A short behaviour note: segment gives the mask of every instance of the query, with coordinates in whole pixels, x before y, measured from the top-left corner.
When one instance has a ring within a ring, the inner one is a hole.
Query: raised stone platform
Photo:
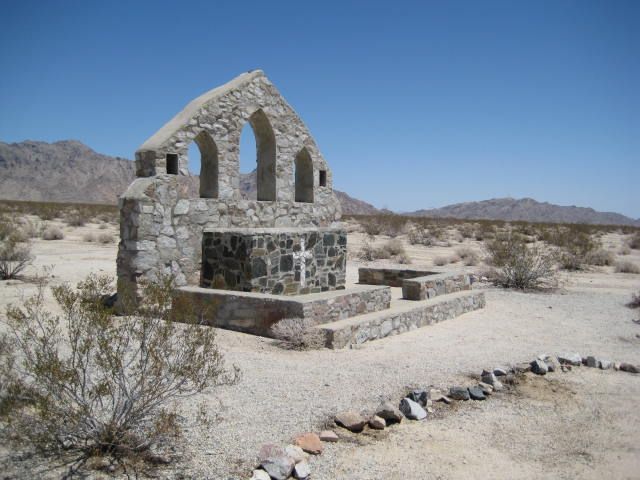
[[[285,318],[309,318],[316,324],[327,323],[354,316],[389,309],[391,300],[391,289],[385,286],[355,286],[349,289],[294,296],[286,296],[244,292],[239,292],[198,287],[181,287],[176,290],[176,297],[186,297],[193,304],[205,304],[214,306],[215,315],[209,319],[208,325],[260,335],[269,336],[269,329],[275,323]]]
[[[471,289],[472,281],[470,274],[461,273],[447,273],[433,274],[410,279],[403,280],[402,285],[403,298],[410,300],[423,300],[434,297]]]
[[[404,280],[419,277],[436,274],[438,272],[433,272],[424,270],[420,270],[401,268],[386,268],[362,267],[358,269],[359,281],[360,284],[375,285],[385,285],[393,287],[401,287]]]
[[[324,332],[327,347],[335,349],[341,348],[402,333],[453,318],[468,312],[483,308],[486,304],[484,292],[458,292],[441,297],[416,302],[412,301],[407,301],[389,310],[366,314],[314,327]]]

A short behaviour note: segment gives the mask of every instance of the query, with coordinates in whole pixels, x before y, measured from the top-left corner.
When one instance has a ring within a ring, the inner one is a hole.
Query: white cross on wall
[[[304,238],[300,238],[300,251],[293,253],[294,262],[295,261],[300,263],[300,283],[303,288],[305,286],[306,278],[306,260],[311,259],[314,255],[309,251],[305,251],[305,242]]]

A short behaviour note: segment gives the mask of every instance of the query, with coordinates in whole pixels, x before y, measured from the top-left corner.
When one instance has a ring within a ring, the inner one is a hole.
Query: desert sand
[[[174,453],[180,460],[155,472],[159,478],[249,479],[256,454],[263,443],[287,444],[296,434],[328,426],[336,412],[348,409],[371,413],[381,400],[398,401],[408,388],[432,385],[444,388],[455,384],[470,385],[482,369],[532,360],[538,355],[573,352],[640,364],[640,326],[633,322],[640,313],[624,306],[640,288],[640,275],[614,273],[612,267],[593,267],[589,272],[560,274],[561,287],[549,293],[522,293],[480,284],[487,296],[487,308],[436,325],[365,344],[356,349],[297,352],[282,349],[271,339],[220,330],[217,339],[229,365],[236,364],[242,371],[242,381],[177,403],[187,428]],[[313,479],[453,479],[470,477],[515,479],[568,478],[640,478],[640,415],[637,410],[640,375],[584,368],[540,377],[528,376],[514,390],[494,396],[485,402],[466,402],[453,408],[440,406],[426,422],[405,422],[377,434],[354,435],[335,429],[344,438],[336,444],[326,444],[323,455],[310,459]],[[29,277],[49,266],[53,284],[79,281],[92,271],[115,276],[116,244],[85,243],[82,236],[89,232],[101,233],[96,223],[81,227],[65,227],[65,239],[53,241],[34,240],[35,263],[25,272]],[[57,478],[61,471],[47,462],[21,459],[15,452],[3,451],[1,462],[11,478]],[[482,252],[481,242],[468,240],[435,247],[405,245],[414,267],[432,268],[436,256],[450,255],[463,244]],[[0,281],[0,309],[33,291],[35,286],[27,280]],[[614,232],[603,237],[604,246],[617,253],[625,237]],[[349,251],[356,252],[365,235],[353,231],[349,236]],[[354,257],[348,262],[348,282],[356,282],[359,263]],[[195,413],[203,404],[212,421],[207,424],[195,421]],[[464,267],[459,263],[436,268],[479,270],[482,266]],[[634,250],[624,257],[640,265],[640,251]],[[116,226],[111,225],[105,230],[117,235]]]

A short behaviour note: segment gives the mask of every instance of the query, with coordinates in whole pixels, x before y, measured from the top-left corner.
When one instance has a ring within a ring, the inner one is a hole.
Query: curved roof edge
[[[201,108],[210,101],[224,94],[245,84],[251,83],[254,79],[265,76],[263,70],[257,69],[242,74],[228,82],[205,93],[193,100],[181,111],[162,127],[139,147],[137,151],[142,151],[155,150],[161,148],[166,141],[182,126],[190,120],[198,111]]]

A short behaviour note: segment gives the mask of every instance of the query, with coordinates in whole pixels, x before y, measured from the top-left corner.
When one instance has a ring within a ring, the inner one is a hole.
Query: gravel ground
[[[349,350],[301,352],[283,350],[268,339],[220,330],[218,340],[229,364],[239,365],[243,375],[240,383],[180,402],[178,408],[190,420],[203,403],[214,420],[210,426],[190,424],[180,445],[182,461],[157,473],[162,478],[248,479],[253,458],[263,443],[288,443],[295,434],[320,428],[340,410],[351,409],[369,412],[383,399],[398,401],[406,388],[429,385],[442,386],[470,383],[469,375],[479,373],[482,368],[530,360],[538,354],[576,351],[640,364],[640,327],[631,321],[639,315],[624,306],[633,291],[640,289],[640,276],[604,272],[564,276],[564,288],[554,293],[521,293],[487,288],[487,308],[445,322]],[[456,478],[470,475],[503,478],[595,478],[608,468],[614,478],[633,478],[623,472],[639,471],[637,446],[640,439],[636,401],[640,388],[640,376],[611,372],[580,372],[557,376],[562,400],[536,398],[538,389],[482,404],[467,405],[437,420],[399,426],[378,437],[330,445],[322,456],[312,459],[313,479]],[[47,469],[30,464],[29,476],[44,477]],[[11,287],[2,287],[3,298],[16,297]],[[349,263],[351,280],[358,264]],[[59,265],[59,272],[70,266]]]

